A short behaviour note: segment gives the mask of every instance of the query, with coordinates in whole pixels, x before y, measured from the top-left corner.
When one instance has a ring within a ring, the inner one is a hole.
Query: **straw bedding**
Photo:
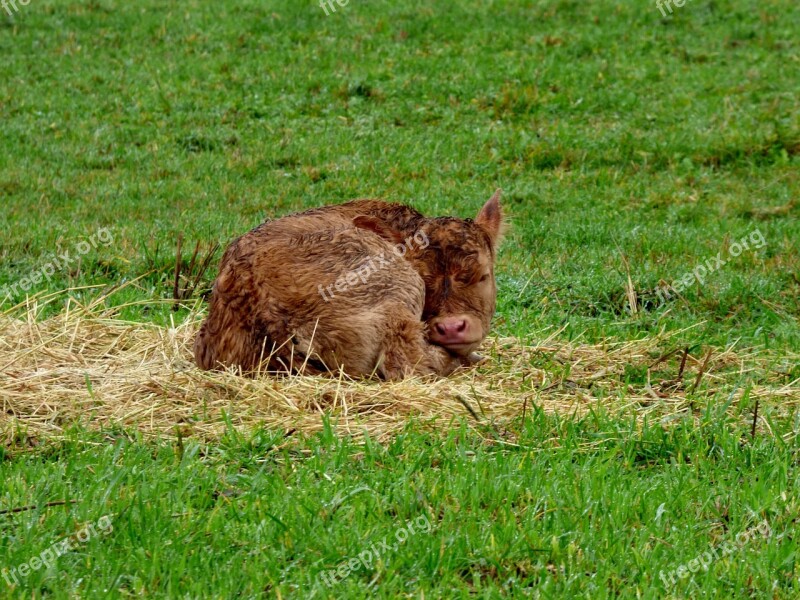
[[[465,418],[480,430],[495,433],[514,443],[508,425],[538,407],[544,411],[579,415],[593,409],[664,420],[696,416],[703,402],[729,403],[733,415],[747,388],[749,406],[758,400],[764,410],[789,411],[800,401],[800,381],[791,377],[800,355],[777,357],[764,352],[709,349],[687,355],[667,335],[628,342],[584,344],[559,341],[557,332],[530,346],[505,337],[488,339],[483,350],[487,362],[444,379],[412,379],[399,382],[355,381],[342,377],[263,376],[249,379],[232,372],[203,372],[193,365],[191,348],[200,319],[196,314],[171,328],[123,321],[93,306],[76,308],[73,302],[59,315],[41,320],[37,305],[0,316],[0,439],[5,445],[22,431],[29,438],[58,439],[73,424],[94,428],[138,429],[145,436],[173,437],[179,435],[211,440],[221,435],[230,424],[245,431],[262,425],[276,430],[314,432],[323,428],[326,414],[339,434],[387,440],[413,418],[425,427],[445,429],[456,419]],[[759,420],[759,430],[767,427],[766,420]]]

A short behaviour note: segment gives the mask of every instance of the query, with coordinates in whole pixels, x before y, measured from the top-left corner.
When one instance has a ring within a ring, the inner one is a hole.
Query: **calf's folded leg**
[[[429,344],[426,340],[424,326],[416,315],[405,309],[401,309],[387,316],[385,333],[382,351],[383,361],[379,369],[380,376],[385,379],[394,380],[417,375],[436,375],[447,376],[461,364],[458,358],[454,357],[441,347]]]

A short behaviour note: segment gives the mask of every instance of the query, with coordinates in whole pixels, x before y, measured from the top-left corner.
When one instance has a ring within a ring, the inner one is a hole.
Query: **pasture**
[[[694,0],[663,14],[655,3],[630,0],[350,1],[343,6],[306,0],[157,2],[6,0],[0,12],[0,598],[21,598],[795,598],[800,595],[798,437],[800,430],[800,5],[789,0]],[[497,263],[498,307],[483,363],[446,379],[386,383],[310,377],[259,377],[198,371],[190,349],[224,247],[264,220],[305,208],[369,197],[409,203],[427,215],[472,217],[498,186],[510,226]]]

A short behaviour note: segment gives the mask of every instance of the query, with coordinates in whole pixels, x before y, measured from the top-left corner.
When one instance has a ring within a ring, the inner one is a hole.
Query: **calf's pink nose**
[[[436,336],[440,342],[449,343],[459,343],[465,340],[468,329],[468,325],[466,320],[462,318],[446,318],[435,323],[434,327]]]

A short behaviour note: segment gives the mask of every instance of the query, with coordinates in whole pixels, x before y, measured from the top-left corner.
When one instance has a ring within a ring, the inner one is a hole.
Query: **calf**
[[[212,293],[209,312],[195,342],[195,359],[202,369],[236,365],[249,373],[262,367],[305,373],[318,373],[342,370],[352,376],[376,375],[389,380],[415,374],[446,374],[470,360],[470,354],[486,336],[495,307],[496,293],[493,269],[502,226],[499,189],[473,220],[448,217],[427,218],[408,206],[375,200],[359,200],[290,215],[261,225],[233,242],[225,252]]]

